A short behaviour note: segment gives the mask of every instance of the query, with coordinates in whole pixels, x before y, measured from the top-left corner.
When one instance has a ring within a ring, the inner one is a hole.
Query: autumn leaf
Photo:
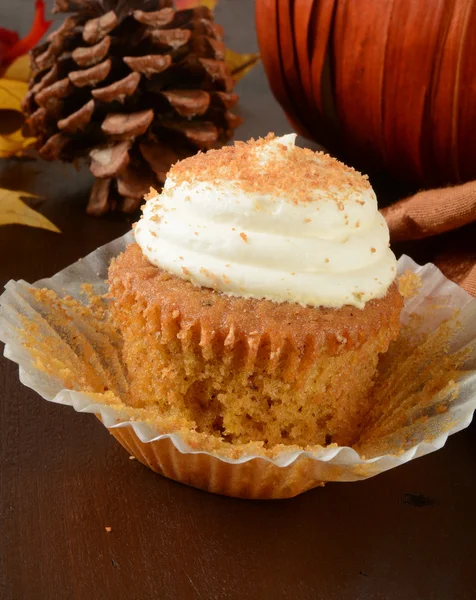
[[[32,25],[28,34],[22,40],[16,32],[0,27],[0,158],[23,155],[27,149],[34,145],[34,138],[24,138],[21,129],[24,120],[21,109],[21,102],[27,92],[30,72],[29,59],[26,55],[40,40],[51,24],[45,18],[45,0],[35,0],[35,13]]]
[[[38,198],[31,194],[20,191],[9,190],[0,188],[0,225],[16,224],[20,224],[32,227],[40,228],[60,233],[60,231],[55,225],[44,216],[37,212],[26,204],[21,198]]]
[[[31,69],[30,68],[30,59],[29,55],[25,55],[15,60],[7,69],[3,76],[5,79],[18,81],[28,83],[30,76]]]
[[[240,54],[228,48],[227,47],[225,55],[225,62],[230,69],[233,77],[236,82],[246,75],[258,62],[261,56],[257,53],[250,53]]]
[[[205,6],[212,10],[214,10],[218,0],[175,0],[175,8],[178,10],[183,10],[192,8],[198,6]]]
[[[0,75],[19,57],[26,54],[38,43],[50,26],[52,22],[46,21],[45,14],[45,4],[44,0],[36,0],[35,5],[35,12],[32,25],[30,31],[24,38],[20,39],[17,32],[0,27]]]
[[[29,62],[28,57],[24,56],[16,60],[5,73],[3,78],[0,79],[0,158],[5,158],[13,156],[20,156],[24,154],[26,150],[34,145],[35,139],[30,137],[25,138],[22,133],[21,128],[24,120],[21,108],[21,102],[28,89],[29,67]]]

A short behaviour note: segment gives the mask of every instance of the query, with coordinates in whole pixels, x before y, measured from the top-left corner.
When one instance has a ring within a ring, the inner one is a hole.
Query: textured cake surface
[[[391,340],[397,338],[402,299],[394,283],[384,297],[367,302],[364,309],[347,306],[337,309],[307,307],[294,303],[275,303],[270,301],[228,296],[207,288],[202,288],[151,265],[134,243],[111,264],[109,276],[112,316],[124,339],[124,359],[127,366],[130,386],[128,401],[132,406],[156,406],[158,411],[179,418],[192,429],[223,438],[233,444],[259,440],[269,447],[283,443],[303,446],[329,443],[350,444],[358,434],[360,424],[370,408],[368,391],[375,373],[379,354],[386,351]]]

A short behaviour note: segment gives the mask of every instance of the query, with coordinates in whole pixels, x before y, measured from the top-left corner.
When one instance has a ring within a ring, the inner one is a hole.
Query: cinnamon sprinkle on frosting
[[[224,180],[232,182],[242,191],[281,196],[296,204],[306,203],[313,200],[310,190],[314,188],[325,188],[338,203],[340,211],[344,209],[342,201],[347,195],[360,190],[369,190],[371,186],[367,178],[354,169],[345,165],[326,153],[313,151],[309,149],[295,147],[291,150],[286,146],[276,142],[272,151],[273,160],[261,160],[260,155],[269,150],[270,142],[278,139],[273,133],[265,137],[247,142],[237,142],[232,146],[197,154],[178,162],[170,169],[169,176],[178,184],[199,182],[215,184]],[[286,161],[286,177],[282,178],[283,161]]]

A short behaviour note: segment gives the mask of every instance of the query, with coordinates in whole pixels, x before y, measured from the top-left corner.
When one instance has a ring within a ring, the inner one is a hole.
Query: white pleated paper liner
[[[148,443],[168,437],[179,452],[185,454],[207,454],[229,464],[237,464],[260,458],[270,462],[279,467],[287,467],[303,455],[321,464],[326,481],[351,481],[367,478],[444,447],[447,437],[470,425],[476,405],[476,352],[472,353],[464,366],[465,374],[458,380],[458,397],[450,401],[446,412],[430,411],[425,406],[424,425],[419,427],[414,445],[399,445],[399,431],[392,432],[395,441],[390,453],[365,458],[349,447],[339,447],[334,444],[326,448],[318,446],[310,450],[284,450],[273,456],[257,454],[244,454],[237,458],[221,455],[219,451],[209,453],[191,447],[179,433],[160,433],[160,423],[156,428],[145,422],[131,421],[128,415],[112,406],[98,403],[96,398],[84,392],[64,388],[62,381],[38,368],[36,360],[23,344],[21,332],[25,318],[40,323],[42,327],[51,328],[44,309],[29,291],[32,286],[23,281],[10,281],[0,299],[0,338],[5,344],[5,356],[18,364],[21,382],[34,390],[48,401],[73,407],[76,411],[98,414],[107,428],[131,427],[141,442]],[[476,346],[476,300],[455,284],[445,278],[434,265],[420,266],[404,255],[398,262],[398,274],[413,271],[421,278],[421,286],[416,295],[406,301],[402,314],[402,323],[407,322],[412,314],[422,315],[420,326],[422,330],[433,331],[457,309],[460,327],[455,329],[451,342],[451,352]],[[52,277],[36,282],[33,287],[52,289],[61,297],[67,294],[82,302],[87,302],[80,286],[91,284],[96,294],[103,294],[107,288],[105,281],[110,260],[124,250],[133,239],[130,233],[100,248]],[[73,315],[74,326],[94,344],[98,341],[98,333],[77,315]],[[436,298],[441,303],[438,310],[427,310],[430,304],[434,306]],[[117,379],[124,376],[117,366]],[[107,366],[112,373],[116,367]]]

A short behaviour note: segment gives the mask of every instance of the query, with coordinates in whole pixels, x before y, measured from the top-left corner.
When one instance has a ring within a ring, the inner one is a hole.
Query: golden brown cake
[[[221,438],[232,444],[260,441],[268,448],[281,444],[305,446],[335,442],[347,446],[357,439],[365,415],[370,410],[369,392],[379,356],[398,335],[402,300],[395,283],[395,259],[388,247],[388,232],[367,179],[327,155],[295,148],[291,136],[261,140],[192,157],[172,168],[162,195],[152,194],[135,232],[136,242],[112,262],[109,273],[111,312],[124,340],[123,354],[129,377],[128,402],[134,407],[155,406],[160,414],[176,416],[191,429]]]

